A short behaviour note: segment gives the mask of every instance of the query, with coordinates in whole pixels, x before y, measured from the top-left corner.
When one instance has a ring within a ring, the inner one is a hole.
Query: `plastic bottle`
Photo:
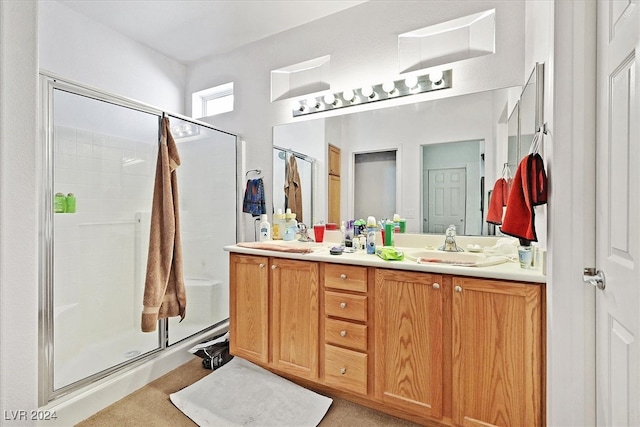
[[[274,240],[283,240],[284,230],[285,216],[282,212],[282,209],[277,209],[276,213],[273,215],[272,238]]]
[[[65,205],[66,207],[65,212],[68,213],[75,213],[76,211],[76,199],[73,193],[68,193],[68,194],[65,198]]]
[[[56,193],[54,197],[54,213],[64,213],[66,210],[66,204],[65,195],[62,193]]]
[[[291,208],[287,208],[285,215],[285,220],[284,229],[283,240],[290,241],[294,240],[297,232],[297,227],[296,214],[291,212]]]
[[[375,217],[369,216],[367,220],[367,254],[375,254],[376,248],[376,233],[377,229]]]
[[[271,225],[268,221],[268,219],[267,214],[261,214],[260,231],[260,236],[259,240],[262,242],[266,241],[270,241],[272,239],[271,234]]]
[[[385,246],[389,246],[393,247],[394,245],[394,240],[395,226],[394,222],[390,221],[387,220],[384,224],[384,229],[385,233],[384,234],[385,236],[383,244]]]

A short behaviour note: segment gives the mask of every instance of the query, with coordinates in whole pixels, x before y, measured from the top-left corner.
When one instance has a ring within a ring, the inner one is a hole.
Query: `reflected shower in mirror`
[[[488,199],[483,181],[494,183],[507,159],[507,111],[511,111],[522,90],[519,86],[433,100],[287,124],[274,127],[274,146],[287,147],[292,140],[304,141],[304,150],[315,150],[313,156],[317,160],[316,201],[315,206],[317,218],[327,218],[327,153],[329,144],[340,148],[342,162],[340,174],[341,190],[340,207],[342,220],[353,219],[356,215],[365,216],[356,204],[356,191],[374,195],[385,188],[380,177],[368,183],[365,190],[356,190],[356,156],[366,153],[396,152],[395,210],[379,214],[389,218],[395,213],[407,219],[407,233],[438,232],[429,228],[429,169],[465,168],[465,193],[455,203],[465,225],[459,229],[459,234],[475,235],[488,234],[484,216]],[[474,161],[468,160],[461,147],[465,144],[473,144]],[[441,160],[430,163],[434,153],[424,147],[439,146],[438,155]],[[431,193],[445,190],[432,188]],[[279,192],[279,185],[274,184],[275,191]],[[459,188],[447,191],[463,191]]]

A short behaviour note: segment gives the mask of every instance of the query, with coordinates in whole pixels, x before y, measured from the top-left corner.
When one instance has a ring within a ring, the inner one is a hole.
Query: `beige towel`
[[[186,307],[186,295],[183,276],[182,257],[180,238],[178,195],[176,170],[180,161],[175,142],[170,131],[169,118],[163,117],[158,153],[151,219],[150,237],[141,326],[143,332],[152,332],[156,330],[158,319],[179,316],[184,320]]]
[[[286,180],[284,188],[285,194],[287,198],[287,205],[286,207],[291,209],[291,212],[296,214],[296,220],[301,223],[303,222],[302,201],[302,193],[300,177],[298,171],[296,158],[293,154],[289,154],[288,165],[286,169]]]

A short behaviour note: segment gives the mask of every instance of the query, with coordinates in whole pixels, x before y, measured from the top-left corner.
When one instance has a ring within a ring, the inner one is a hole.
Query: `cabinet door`
[[[272,304],[273,310],[271,319],[273,366],[289,373],[309,379],[318,379],[319,331],[319,276],[317,263],[285,259],[273,259],[271,268],[272,288]]]
[[[230,352],[251,361],[267,364],[268,360],[268,286],[269,281],[268,266],[268,258],[264,257],[230,254]]]
[[[453,297],[453,420],[456,425],[471,426],[539,426],[543,424],[542,403],[542,389],[544,381],[542,335],[542,315],[541,302],[543,286],[478,279],[456,277],[453,281],[454,288]]]
[[[441,418],[442,408],[443,380],[442,375],[443,366],[442,347],[443,339],[442,316],[443,303],[442,292],[442,276],[433,274],[377,269],[375,283],[375,389],[376,399],[418,415]]]

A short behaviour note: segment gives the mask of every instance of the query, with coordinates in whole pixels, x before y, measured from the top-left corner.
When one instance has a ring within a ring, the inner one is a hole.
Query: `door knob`
[[[583,275],[583,281],[592,285],[596,287],[601,290],[604,290],[606,286],[606,282],[605,275],[603,271],[592,267],[593,268],[584,268]]]

